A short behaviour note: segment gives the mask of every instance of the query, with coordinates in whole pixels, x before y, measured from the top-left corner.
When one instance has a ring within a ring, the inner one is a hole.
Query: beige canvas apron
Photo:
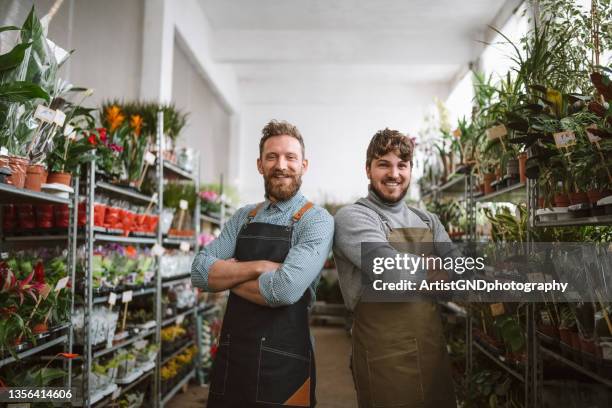
[[[408,408],[439,408],[456,407],[449,357],[447,353],[446,342],[437,305],[431,301],[420,301],[397,303],[358,303],[354,311],[352,368],[360,408],[383,408],[387,407]],[[387,239],[391,243],[424,243],[424,247],[432,247],[433,237],[430,228],[401,228],[392,230]]]

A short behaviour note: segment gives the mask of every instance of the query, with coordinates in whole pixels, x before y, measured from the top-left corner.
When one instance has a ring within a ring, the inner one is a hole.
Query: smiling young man
[[[339,276],[340,287],[347,307],[353,314],[351,367],[360,408],[378,407],[427,408],[456,407],[449,361],[440,318],[435,304],[430,300],[378,303],[362,301],[364,285],[362,278],[362,243],[376,243],[375,257],[394,258],[409,245],[430,245],[437,251],[426,255],[445,256],[449,245],[441,245],[438,251],[435,243],[449,243],[450,239],[437,217],[429,212],[407,206],[404,201],[411,181],[413,141],[398,131],[387,128],[376,133],[371,140],[367,152],[365,171],[370,182],[368,196],[340,210],[335,217],[334,255]],[[420,269],[412,278],[418,280],[431,278],[432,273]]]
[[[273,120],[264,127],[259,146],[260,153],[256,167],[263,177],[265,190],[265,201],[240,208],[224,227],[219,237],[196,256],[192,268],[192,280],[194,285],[210,292],[230,290],[217,353],[212,369],[208,408],[230,407],[234,408],[311,407],[315,406],[315,368],[308,319],[308,309],[314,297],[318,277],[331,248],[333,236],[333,220],[326,210],[312,204],[300,193],[301,179],[308,168],[302,136],[296,127],[286,122]]]

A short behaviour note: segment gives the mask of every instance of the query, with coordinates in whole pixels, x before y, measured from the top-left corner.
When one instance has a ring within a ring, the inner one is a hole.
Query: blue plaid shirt
[[[282,266],[277,270],[264,273],[259,277],[259,290],[270,306],[279,306],[292,304],[298,301],[308,288],[311,292],[311,298],[314,302],[316,288],[321,270],[331,250],[334,228],[333,218],[326,210],[318,206],[313,206],[294,226],[292,237],[292,246]],[[211,291],[208,285],[208,274],[212,265],[219,259],[229,259],[234,256],[238,232],[247,221],[248,213],[257,205],[253,204],[240,208],[225,225],[219,237],[197,254],[192,265],[191,277],[194,285],[206,291]],[[266,200],[252,221],[280,225],[289,225],[292,217],[308,200],[299,192],[289,200],[275,203]]]

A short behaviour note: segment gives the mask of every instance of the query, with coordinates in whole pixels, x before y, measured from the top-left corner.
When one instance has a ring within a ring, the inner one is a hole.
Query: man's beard
[[[391,197],[387,195],[382,193],[381,191],[377,189],[374,183],[370,183],[370,186],[376,195],[384,202],[388,204],[394,204],[399,202],[403,200],[407,194],[410,184],[408,183],[406,187],[401,193],[397,199]]]
[[[273,171],[268,176],[264,175],[265,194],[268,198],[277,201],[284,201],[289,199],[295,195],[302,185],[301,174],[291,174],[287,172],[277,171]],[[279,176],[279,175],[291,177],[291,183],[287,185],[273,185],[274,176]]]

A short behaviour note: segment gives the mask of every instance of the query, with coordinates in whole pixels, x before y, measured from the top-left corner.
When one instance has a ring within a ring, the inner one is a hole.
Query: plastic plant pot
[[[135,218],[135,222],[133,227],[132,229],[133,231],[142,232],[146,231],[146,222],[147,216],[144,214],[137,214]]]
[[[50,204],[40,204],[35,206],[36,214],[36,224],[37,228],[44,229],[54,228],[54,205]]]
[[[136,217],[136,214],[133,212],[128,210],[124,210],[122,216],[122,220],[124,235],[128,235],[132,229],[134,225]]]
[[[105,226],[109,228],[116,228],[116,225],[119,221],[120,209],[117,207],[110,207],[110,206],[106,208],[106,209],[104,221],[104,226]]]
[[[105,217],[107,209],[107,206],[103,204],[95,203],[94,204],[94,225],[99,227],[103,227],[105,223]]]
[[[70,173],[60,172],[50,172],[47,178],[47,184],[54,184],[52,183],[62,184],[68,186],[70,186],[71,179],[72,175]]]
[[[14,232],[16,225],[17,219],[16,210],[16,206],[12,204],[8,204],[3,206],[3,228],[4,232]]]
[[[79,227],[83,227],[86,225],[87,221],[87,204],[84,200],[78,204],[78,209],[77,224]]]
[[[45,171],[44,167],[41,165],[31,165],[27,167],[27,172],[24,186],[26,189],[39,192],[41,190],[41,186],[43,182]]]
[[[159,220],[159,216],[155,215],[147,215],[146,218],[146,229],[147,231],[152,233],[156,232],[156,230]]]
[[[28,166],[28,161],[26,158],[15,156],[9,156],[9,166],[12,172],[12,173],[8,180],[10,185],[11,184],[18,188],[23,188],[25,183],[27,166]]]
[[[17,206],[17,216],[19,229],[25,231],[29,230],[33,230],[36,226],[36,224],[33,205],[27,204]]]
[[[55,206],[55,223],[56,227],[61,228],[68,228],[69,224],[70,216],[70,210],[67,204],[60,204]]]

